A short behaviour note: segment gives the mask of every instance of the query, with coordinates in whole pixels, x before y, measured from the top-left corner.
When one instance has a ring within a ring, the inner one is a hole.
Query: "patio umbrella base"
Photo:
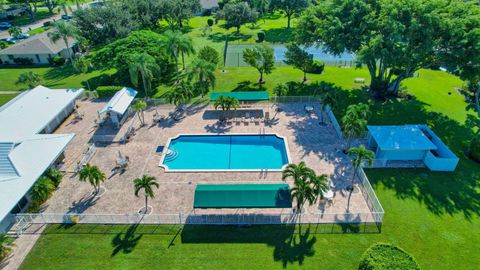
[[[143,215],[150,215],[153,211],[153,207],[149,205],[148,205],[146,210],[145,207],[140,208],[137,212],[138,214]]]

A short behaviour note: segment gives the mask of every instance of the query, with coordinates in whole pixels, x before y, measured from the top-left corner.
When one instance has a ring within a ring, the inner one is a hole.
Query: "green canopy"
[[[210,95],[210,101],[214,101],[218,99],[222,96],[233,97],[239,100],[240,101],[256,101],[269,100],[269,96],[268,92],[264,91],[255,91],[253,92],[212,92]]]
[[[194,208],[291,208],[292,206],[289,187],[288,184],[204,184],[202,185],[197,185],[195,191],[194,204]]]

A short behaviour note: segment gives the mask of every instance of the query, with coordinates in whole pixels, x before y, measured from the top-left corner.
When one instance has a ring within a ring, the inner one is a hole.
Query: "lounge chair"
[[[165,116],[160,114],[157,111],[153,116],[153,122],[155,123],[159,123],[161,121],[166,119],[166,117]]]

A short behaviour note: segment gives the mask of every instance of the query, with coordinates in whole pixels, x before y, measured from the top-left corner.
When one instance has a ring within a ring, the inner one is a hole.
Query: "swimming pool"
[[[169,143],[164,150],[160,165],[168,171],[228,171],[232,170],[245,171],[258,171],[263,170],[280,171],[289,161],[286,140],[274,134],[256,135],[258,134],[213,135],[202,134],[198,135],[180,135],[174,138],[170,139]]]

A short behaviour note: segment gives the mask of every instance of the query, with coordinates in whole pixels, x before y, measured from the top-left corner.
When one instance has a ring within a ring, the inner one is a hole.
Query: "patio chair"
[[[265,112],[264,117],[264,122],[266,123],[270,121],[271,120],[270,117],[270,113],[269,112]]]
[[[75,120],[82,120],[84,118],[84,114],[80,113],[79,112],[75,110],[74,115]]]
[[[159,112],[154,112],[156,113],[153,116],[153,122],[155,123],[159,123],[161,121],[165,120],[166,118],[165,116],[158,113]]]

